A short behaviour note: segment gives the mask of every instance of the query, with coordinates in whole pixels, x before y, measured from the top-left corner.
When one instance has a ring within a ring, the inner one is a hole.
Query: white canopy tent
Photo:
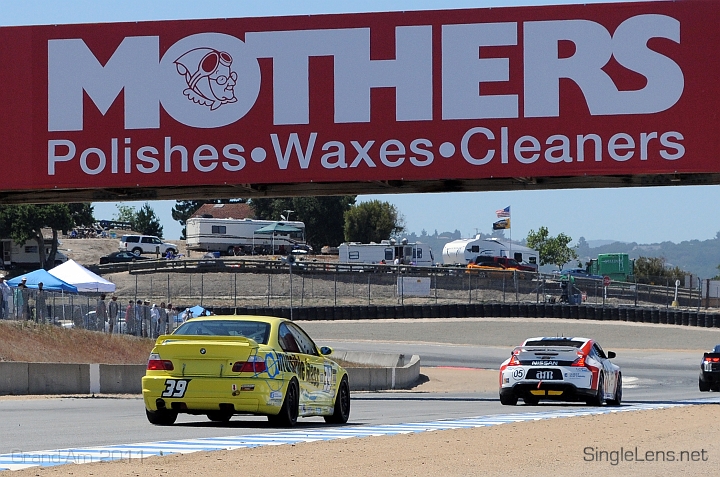
[[[59,279],[76,287],[80,293],[86,292],[103,293],[111,293],[115,291],[116,285],[92,272],[73,260],[68,261],[50,270],[49,273]]]

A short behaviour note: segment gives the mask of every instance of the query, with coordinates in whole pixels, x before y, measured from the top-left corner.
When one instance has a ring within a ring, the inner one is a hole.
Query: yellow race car
[[[149,422],[158,425],[173,425],[179,413],[206,415],[212,421],[226,422],[235,414],[266,415],[271,423],[279,426],[290,427],[296,424],[298,417],[321,416],[329,423],[347,423],[350,410],[350,394],[347,371],[327,357],[333,350],[328,347],[318,348],[309,336],[294,322],[277,317],[235,315],[231,316],[206,316],[190,319],[177,328],[172,334],[159,337],[149,357],[146,374],[142,379],[142,393]]]

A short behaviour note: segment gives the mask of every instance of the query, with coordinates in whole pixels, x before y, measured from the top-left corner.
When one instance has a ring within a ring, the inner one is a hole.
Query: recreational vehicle
[[[20,245],[10,239],[0,239],[0,248],[1,268],[28,267],[36,267],[41,266],[39,259],[38,243],[34,240],[30,240]],[[67,261],[68,257],[58,250],[55,257],[55,266]],[[45,239],[46,257],[49,256],[52,245],[52,240]]]
[[[402,264],[421,266],[432,266],[435,264],[433,255],[431,249],[427,244],[419,243],[409,243],[405,240],[398,244],[395,240],[385,240],[380,243],[374,243],[364,244],[352,242],[348,243],[344,243],[339,246],[339,263],[362,264],[394,264],[396,259]]]
[[[517,262],[535,267],[539,266],[539,254],[536,250],[526,247],[514,244],[507,243],[494,238],[488,239],[483,239],[480,235],[476,235],[473,239],[461,239],[450,242],[445,245],[443,249],[443,265],[460,265],[465,266],[474,261],[478,255],[490,256],[514,258]]]
[[[194,251],[217,252],[225,253],[229,255],[288,253],[296,247],[305,245],[305,223],[298,221],[287,221],[281,222],[265,220],[193,217],[187,220],[186,226],[187,248]]]

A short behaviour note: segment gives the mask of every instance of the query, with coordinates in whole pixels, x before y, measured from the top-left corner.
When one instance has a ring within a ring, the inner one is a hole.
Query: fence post
[[[514,270],[513,273],[513,279],[515,288],[516,302],[519,302],[518,289],[518,283],[517,270]]]
[[[505,292],[506,280],[505,274],[503,274],[502,290],[503,294],[503,303],[507,302],[506,301],[506,296]]]
[[[337,273],[338,275],[337,267],[334,274],[334,306],[337,306]]]
[[[204,305],[203,304],[204,294],[204,273],[201,273],[201,282],[200,301],[200,306]]]
[[[370,274],[366,275],[368,276],[368,306],[370,306],[371,302],[371,285]]]
[[[166,276],[167,280],[167,303],[171,303],[170,294],[170,283],[169,272]]]
[[[237,273],[238,272],[234,273],[234,307],[237,308]]]

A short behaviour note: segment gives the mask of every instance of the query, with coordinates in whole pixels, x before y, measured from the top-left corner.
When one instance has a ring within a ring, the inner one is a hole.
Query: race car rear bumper
[[[700,379],[705,382],[711,385],[715,385],[720,384],[720,372],[711,372],[701,371],[700,375]]]
[[[144,376],[142,380],[142,393],[146,409],[153,411],[166,409],[189,414],[202,414],[213,411],[220,411],[236,414],[250,414],[273,415],[279,412],[287,386],[287,382],[282,380],[268,380],[248,378],[192,378],[185,380],[188,384],[184,393],[174,393],[168,392],[168,381],[182,381],[164,376]],[[272,389],[267,383],[272,382]]]
[[[596,395],[598,391],[591,389],[578,388],[573,384],[565,382],[555,382],[546,381],[542,382],[523,382],[517,383],[511,387],[502,387],[499,394],[504,397],[515,396],[519,398],[526,398],[540,400],[579,401],[583,401]]]

